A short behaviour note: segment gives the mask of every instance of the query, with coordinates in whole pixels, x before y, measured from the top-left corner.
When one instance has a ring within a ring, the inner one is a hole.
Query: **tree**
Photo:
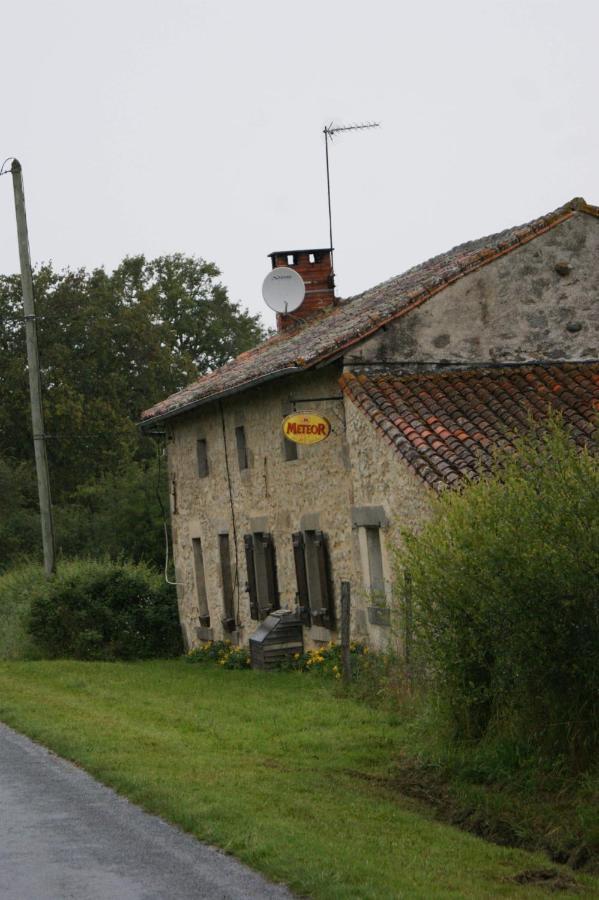
[[[82,516],[81,527],[99,498],[93,501],[98,484],[132,490],[134,503],[139,509],[139,485],[142,471],[135,473],[130,466],[147,466],[156,453],[151,440],[141,436],[138,426],[141,411],[259,342],[265,334],[257,316],[252,316],[229,299],[216,266],[199,258],[175,254],[148,261],[142,256],[128,257],[110,274],[104,268],[55,271],[49,263],[33,272],[44,397],[44,408],[53,495],[57,508],[58,529],[71,552],[76,549],[76,530],[69,527],[69,516],[60,514],[62,506],[69,509],[71,518]],[[20,279],[16,276],[0,276],[0,458],[3,472],[18,472],[14,489],[19,522],[3,526],[4,544],[10,554],[29,549],[27,542],[13,539],[17,532],[24,535],[31,521],[30,493],[23,486],[24,470],[33,458]],[[14,537],[8,542],[7,529]]]
[[[141,450],[137,425],[142,410],[256,343],[264,336],[259,320],[230,301],[214,264],[176,254],[148,261],[142,256],[126,258],[111,275],[103,269],[54,271],[51,265],[41,266],[34,275],[46,423],[54,495],[59,501],[80,485],[116,468]],[[20,461],[32,458],[25,348],[20,283],[17,275],[0,277],[0,457]]]

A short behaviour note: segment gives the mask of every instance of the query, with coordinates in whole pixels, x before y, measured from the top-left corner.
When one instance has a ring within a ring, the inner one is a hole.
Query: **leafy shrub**
[[[215,662],[227,669],[236,670],[251,668],[251,661],[248,649],[232,644],[230,640],[223,641],[211,641],[202,643],[199,647],[192,650],[187,654],[186,659],[188,663],[198,663]]]
[[[27,627],[33,598],[45,590],[47,581],[41,564],[33,562],[26,562],[0,575],[0,660],[28,659],[39,655],[35,648]]]
[[[558,421],[550,420],[544,432],[519,440],[515,453],[498,455],[492,474],[458,492],[446,492],[438,501],[431,521],[418,536],[407,536],[407,548],[399,555],[401,571],[411,576],[416,652],[436,688],[448,703],[458,736],[478,739],[493,726],[561,751],[588,754],[599,745],[599,467],[597,457],[586,450],[579,451]]]
[[[126,659],[172,656],[181,652],[181,638],[174,592],[157,573],[140,564],[79,560],[61,564],[55,577],[45,582],[43,589],[32,600],[28,629],[39,651],[47,658],[66,657],[103,660]]]

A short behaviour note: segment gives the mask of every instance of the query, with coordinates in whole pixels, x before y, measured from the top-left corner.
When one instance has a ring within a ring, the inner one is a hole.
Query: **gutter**
[[[277,370],[255,378],[240,385],[214,393],[158,415],[147,418],[137,424],[143,430],[148,426],[186,413],[203,405],[224,399],[252,388],[286,376],[304,371],[303,367],[295,366]]]

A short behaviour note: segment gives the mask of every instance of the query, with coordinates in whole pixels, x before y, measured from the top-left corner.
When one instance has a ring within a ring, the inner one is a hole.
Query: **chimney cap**
[[[270,259],[276,256],[287,255],[303,253],[327,253],[331,252],[335,248],[328,247],[324,248],[293,249],[274,251],[267,255]]]

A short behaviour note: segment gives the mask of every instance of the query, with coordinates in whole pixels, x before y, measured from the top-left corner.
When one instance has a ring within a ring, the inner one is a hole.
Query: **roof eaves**
[[[215,392],[211,394],[170,409],[161,414],[157,414],[142,420],[138,425],[143,429],[149,425],[184,414],[196,408],[228,397],[276,379],[301,372],[302,368],[298,366],[294,366],[281,369],[252,378],[246,382],[221,391]]]

